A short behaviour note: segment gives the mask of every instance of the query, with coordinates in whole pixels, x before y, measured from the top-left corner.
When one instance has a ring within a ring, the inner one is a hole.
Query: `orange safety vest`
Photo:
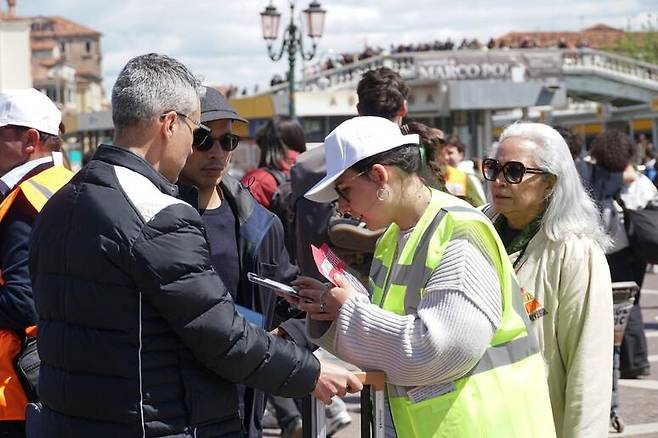
[[[14,369],[14,360],[22,349],[22,339],[14,330],[0,330],[0,421],[25,420],[25,409],[28,402],[26,395]],[[61,166],[53,166],[26,180],[13,189],[0,204],[0,223],[2,221],[19,195],[21,193],[35,210],[35,216],[39,213],[49,198],[58,190],[69,181],[74,173]],[[37,334],[36,326],[32,326],[25,329],[26,336],[33,337]],[[4,282],[0,271],[0,285]]]
[[[464,199],[467,195],[467,177],[466,173],[452,166],[446,166],[445,185],[449,193],[453,195]]]

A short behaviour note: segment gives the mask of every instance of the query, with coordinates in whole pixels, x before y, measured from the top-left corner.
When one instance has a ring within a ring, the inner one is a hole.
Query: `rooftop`
[[[500,42],[503,41],[511,45],[521,45],[524,41],[529,42],[533,42],[540,46],[544,47],[556,44],[562,41],[570,46],[575,46],[583,43],[592,48],[605,48],[615,44],[625,32],[621,29],[616,28],[603,24],[597,24],[580,31],[554,31],[510,32],[496,39]]]
[[[62,37],[84,36],[101,37],[100,33],[88,27],[84,26],[62,17],[56,16],[39,16],[27,18],[32,20],[31,37],[36,39]]]

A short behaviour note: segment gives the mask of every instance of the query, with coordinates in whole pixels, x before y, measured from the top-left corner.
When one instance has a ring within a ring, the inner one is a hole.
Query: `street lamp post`
[[[289,117],[295,117],[295,64],[297,51],[301,54],[303,59],[309,61],[315,56],[317,45],[316,40],[322,36],[326,11],[321,6],[319,2],[315,0],[310,3],[307,9],[303,10],[306,26],[306,35],[311,39],[312,47],[310,52],[306,52],[304,49],[302,32],[295,23],[295,7],[294,0],[290,0],[290,20],[284,32],[280,49],[278,53],[271,48],[278,37],[278,29],[281,15],[271,3],[260,13],[263,36],[267,44],[268,54],[273,61],[279,61],[287,50],[289,67],[288,76],[289,104]]]

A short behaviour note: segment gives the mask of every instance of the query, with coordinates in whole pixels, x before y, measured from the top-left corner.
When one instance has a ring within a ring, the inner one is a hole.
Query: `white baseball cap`
[[[44,133],[55,135],[59,135],[59,129],[61,121],[61,112],[51,100],[44,94],[31,87],[30,89],[21,89],[7,90],[0,93],[0,127],[10,125],[21,126],[36,129]]]
[[[342,123],[329,134],[325,139],[326,176],[306,193],[305,197],[316,202],[330,202],[337,199],[338,195],[334,189],[334,182],[345,171],[358,162],[364,159],[401,146],[411,144],[419,144],[419,136],[415,134],[403,135],[398,125],[385,118],[370,116],[358,116]]]

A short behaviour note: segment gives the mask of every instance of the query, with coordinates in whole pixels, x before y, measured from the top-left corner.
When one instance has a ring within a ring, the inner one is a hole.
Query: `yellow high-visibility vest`
[[[374,255],[370,278],[370,286],[373,293],[372,302],[389,311],[402,315],[412,313],[422,298],[424,288],[432,273],[439,266],[444,251],[453,235],[467,235],[477,240],[483,246],[497,273],[501,287],[502,320],[482,358],[464,377],[444,384],[410,388],[388,384],[387,389],[391,411],[397,435],[401,438],[460,437],[469,438],[486,437],[501,438],[522,437],[545,438],[556,437],[543,361],[524,309],[518,284],[503,245],[489,220],[480,212],[446,194],[433,190],[431,202],[415,227],[396,261],[394,259],[400,230],[396,224],[390,225],[379,242]]]

